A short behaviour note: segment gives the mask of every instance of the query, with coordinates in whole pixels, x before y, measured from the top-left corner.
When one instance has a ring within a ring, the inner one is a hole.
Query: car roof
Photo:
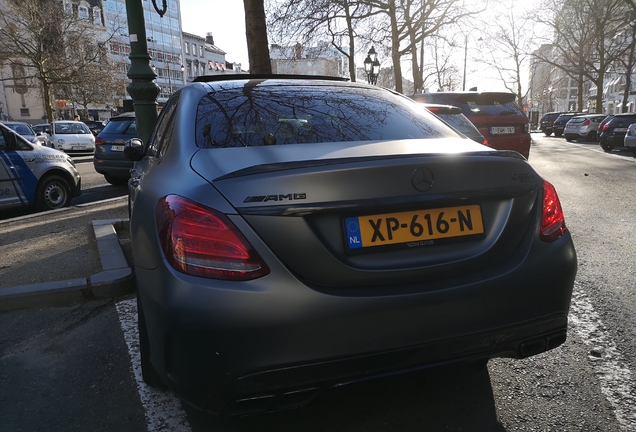
[[[135,116],[135,112],[125,112],[110,118],[110,121],[117,120],[133,118],[134,120]]]
[[[312,80],[345,81],[349,81],[349,78],[317,75],[305,75],[283,74],[232,74],[224,75],[218,74],[220,75],[209,75],[199,76],[194,79],[193,82],[207,82],[205,83],[222,81],[245,80],[265,80],[269,79],[282,80]]]

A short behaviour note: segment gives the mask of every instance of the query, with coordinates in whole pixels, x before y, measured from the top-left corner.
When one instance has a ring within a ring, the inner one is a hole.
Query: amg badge
[[[302,200],[306,199],[306,193],[290,193],[288,194],[269,195],[255,196],[249,196],[242,202],[247,203],[253,203],[274,201],[278,202],[283,201]]]

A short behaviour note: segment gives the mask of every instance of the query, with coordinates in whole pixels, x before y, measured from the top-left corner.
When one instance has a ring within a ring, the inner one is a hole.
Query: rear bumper
[[[153,270],[137,268],[138,292],[143,306],[150,342],[151,362],[165,383],[184,400],[198,408],[222,414],[243,414],[288,408],[306,403],[322,389],[339,384],[448,363],[496,357],[522,358],[556,347],[565,340],[567,317],[576,269],[576,257],[570,236],[566,236],[529,255],[523,263],[499,272],[490,269],[474,278],[474,282],[453,285],[452,280],[445,289],[404,295],[370,296],[341,296],[315,291],[300,283],[290,273],[287,277],[271,276],[240,284],[221,281],[209,281],[177,273],[163,263]],[[546,263],[547,247],[553,259]]]
[[[130,178],[130,171],[133,167],[133,163],[128,160],[124,160],[106,159],[102,158],[94,157],[93,162],[94,167],[96,172],[103,175],[106,174],[119,178]]]

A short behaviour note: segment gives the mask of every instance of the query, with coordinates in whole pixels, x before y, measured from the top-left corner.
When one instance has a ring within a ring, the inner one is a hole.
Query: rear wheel
[[[562,135],[562,133],[556,132],[555,133],[555,137],[561,137]]]
[[[605,152],[609,152],[613,150],[614,148],[615,147],[610,145],[606,142],[608,141],[602,141],[599,143],[601,147]]]
[[[567,143],[568,142],[570,142],[574,139],[570,138],[566,138]]]
[[[545,136],[549,136],[553,133],[547,131],[544,131]]]
[[[596,141],[597,137],[597,135],[596,131],[591,131],[586,137],[586,141]]]
[[[71,197],[71,189],[67,181],[61,177],[54,175],[45,178],[38,186],[36,193],[36,208],[39,210],[50,210],[62,208],[70,205]]]

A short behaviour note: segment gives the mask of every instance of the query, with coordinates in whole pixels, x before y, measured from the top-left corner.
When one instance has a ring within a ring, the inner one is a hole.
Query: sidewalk
[[[96,203],[79,205],[51,212],[34,214],[0,221],[0,307],[0,311],[6,310],[71,303],[97,297],[113,297],[123,295],[134,290],[134,277],[121,245],[128,245],[127,197],[121,197]]]

